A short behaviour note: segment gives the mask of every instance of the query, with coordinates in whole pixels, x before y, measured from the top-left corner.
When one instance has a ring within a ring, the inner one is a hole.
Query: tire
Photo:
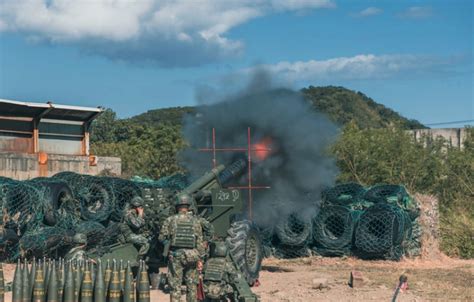
[[[339,256],[349,253],[352,243],[357,216],[354,212],[347,208],[342,206],[331,206],[322,208],[317,216],[313,220],[313,238],[318,248],[318,252],[326,256]]]
[[[388,198],[393,197],[402,198],[408,195],[404,187],[399,185],[376,185],[367,191],[364,195],[364,199],[374,203],[387,202]]]
[[[261,267],[261,263],[263,258],[263,251],[258,229],[249,221],[244,220],[240,221],[232,222],[230,229],[228,231],[228,236],[226,240],[230,254],[236,265],[245,278],[249,285],[253,285],[258,278]]]
[[[323,200],[331,204],[340,205],[347,205],[358,200],[365,192],[365,190],[363,186],[359,184],[355,183],[345,183],[343,184],[339,184],[332,188],[323,191],[322,196]]]
[[[308,243],[310,239],[312,229],[312,225],[311,221],[306,222],[299,218],[297,213],[292,213],[285,218],[280,220],[277,224],[275,228],[275,233],[278,238],[282,244],[290,246],[302,246]]]
[[[43,207],[44,218],[43,221],[46,225],[51,226],[55,226],[59,218],[57,211],[60,207],[62,202],[67,198],[72,200],[72,192],[70,188],[67,183],[61,180],[53,180],[42,178],[36,178],[28,182],[28,183],[33,186],[39,191],[40,191],[44,202]]]
[[[81,206],[81,216],[86,220],[90,220],[100,222],[104,222],[108,220],[113,210],[113,193],[110,187],[98,181],[92,182],[87,185],[86,189],[79,194],[79,198]]]

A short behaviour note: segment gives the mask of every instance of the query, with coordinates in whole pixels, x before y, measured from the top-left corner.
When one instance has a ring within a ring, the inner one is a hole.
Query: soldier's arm
[[[208,242],[212,240],[214,236],[214,226],[206,219],[201,217],[199,220],[200,220],[201,225],[203,232],[203,240],[206,242]]]
[[[170,225],[170,221],[171,217],[168,217],[163,223],[162,227],[161,225],[160,233],[158,239],[161,242],[163,242],[169,239],[170,235],[170,229],[169,231]]]
[[[195,233],[196,239],[196,243],[197,249],[200,255],[200,258],[203,259],[206,257],[206,253],[207,251],[203,237],[203,233],[201,224],[198,220],[198,228],[199,228]]]
[[[145,220],[137,214],[133,212],[135,210],[130,210],[132,211],[129,211],[128,215],[125,216],[125,220],[126,222],[132,229],[137,230],[138,230],[144,226],[145,226]]]

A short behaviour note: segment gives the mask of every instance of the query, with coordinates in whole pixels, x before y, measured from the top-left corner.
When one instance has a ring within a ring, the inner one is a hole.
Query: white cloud
[[[424,73],[441,72],[450,72],[452,67],[461,61],[462,57],[443,58],[418,55],[383,55],[363,54],[350,57],[341,57],[324,60],[318,60],[300,61],[292,62],[284,61],[274,64],[261,65],[257,67],[267,71],[275,77],[291,83],[299,82],[318,81],[357,80],[377,79],[386,78],[402,75],[411,75]],[[242,71],[245,73],[252,73],[256,68],[252,68]]]
[[[414,19],[421,19],[431,17],[433,14],[433,10],[431,7],[427,6],[415,6],[407,8],[404,12],[403,12],[398,15],[403,18]]]
[[[0,5],[0,31],[11,31],[24,33],[29,38],[46,40],[56,43],[76,44],[87,53],[99,54],[127,61],[152,62],[167,66],[196,65],[216,60],[223,56],[234,55],[242,51],[243,46],[241,42],[227,38],[226,33],[231,29],[252,19],[273,13],[334,7],[332,0],[228,0],[224,1],[214,0],[139,0],[135,1],[125,0],[20,0],[1,0]]]
[[[375,7],[369,7],[355,14],[356,16],[361,17],[366,17],[378,15],[383,13],[383,10],[379,8]]]

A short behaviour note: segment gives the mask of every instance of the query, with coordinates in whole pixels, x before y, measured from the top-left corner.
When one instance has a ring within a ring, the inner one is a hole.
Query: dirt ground
[[[474,301],[474,260],[456,260],[445,257],[440,260],[433,261],[421,260],[403,260],[399,262],[385,261],[365,261],[352,258],[330,258],[312,257],[293,260],[264,259],[263,265],[260,277],[260,286],[253,288],[254,292],[260,296],[262,301],[280,302],[325,301],[390,301],[399,277],[402,273],[408,276],[409,289],[405,292],[400,294],[398,301]],[[360,271],[366,280],[363,286],[356,288],[351,288],[347,285],[351,270]],[[313,289],[312,281],[317,278],[327,279],[328,287],[321,289]],[[168,301],[169,297],[158,291],[152,291],[152,301]],[[5,265],[5,281],[11,281],[13,273],[13,265]],[[6,301],[11,301],[11,294],[7,292]]]

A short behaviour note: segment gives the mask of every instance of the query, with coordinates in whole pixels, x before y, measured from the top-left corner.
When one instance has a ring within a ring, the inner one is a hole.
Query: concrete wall
[[[114,157],[97,157],[95,162],[91,165],[89,157],[85,156],[57,155],[49,154],[45,164],[40,164],[40,154],[12,153],[0,152],[0,176],[8,177],[19,180],[29,179],[42,176],[51,176],[59,172],[66,171],[71,171],[83,174],[87,174],[94,175],[98,174],[102,171],[107,170],[117,175],[121,175],[121,159]]]
[[[454,147],[463,148],[464,141],[467,136],[467,128],[444,128],[442,129],[425,129],[409,130],[409,132],[413,134],[416,140],[419,140],[424,137],[428,137],[434,139],[438,137],[444,138],[450,146]]]

